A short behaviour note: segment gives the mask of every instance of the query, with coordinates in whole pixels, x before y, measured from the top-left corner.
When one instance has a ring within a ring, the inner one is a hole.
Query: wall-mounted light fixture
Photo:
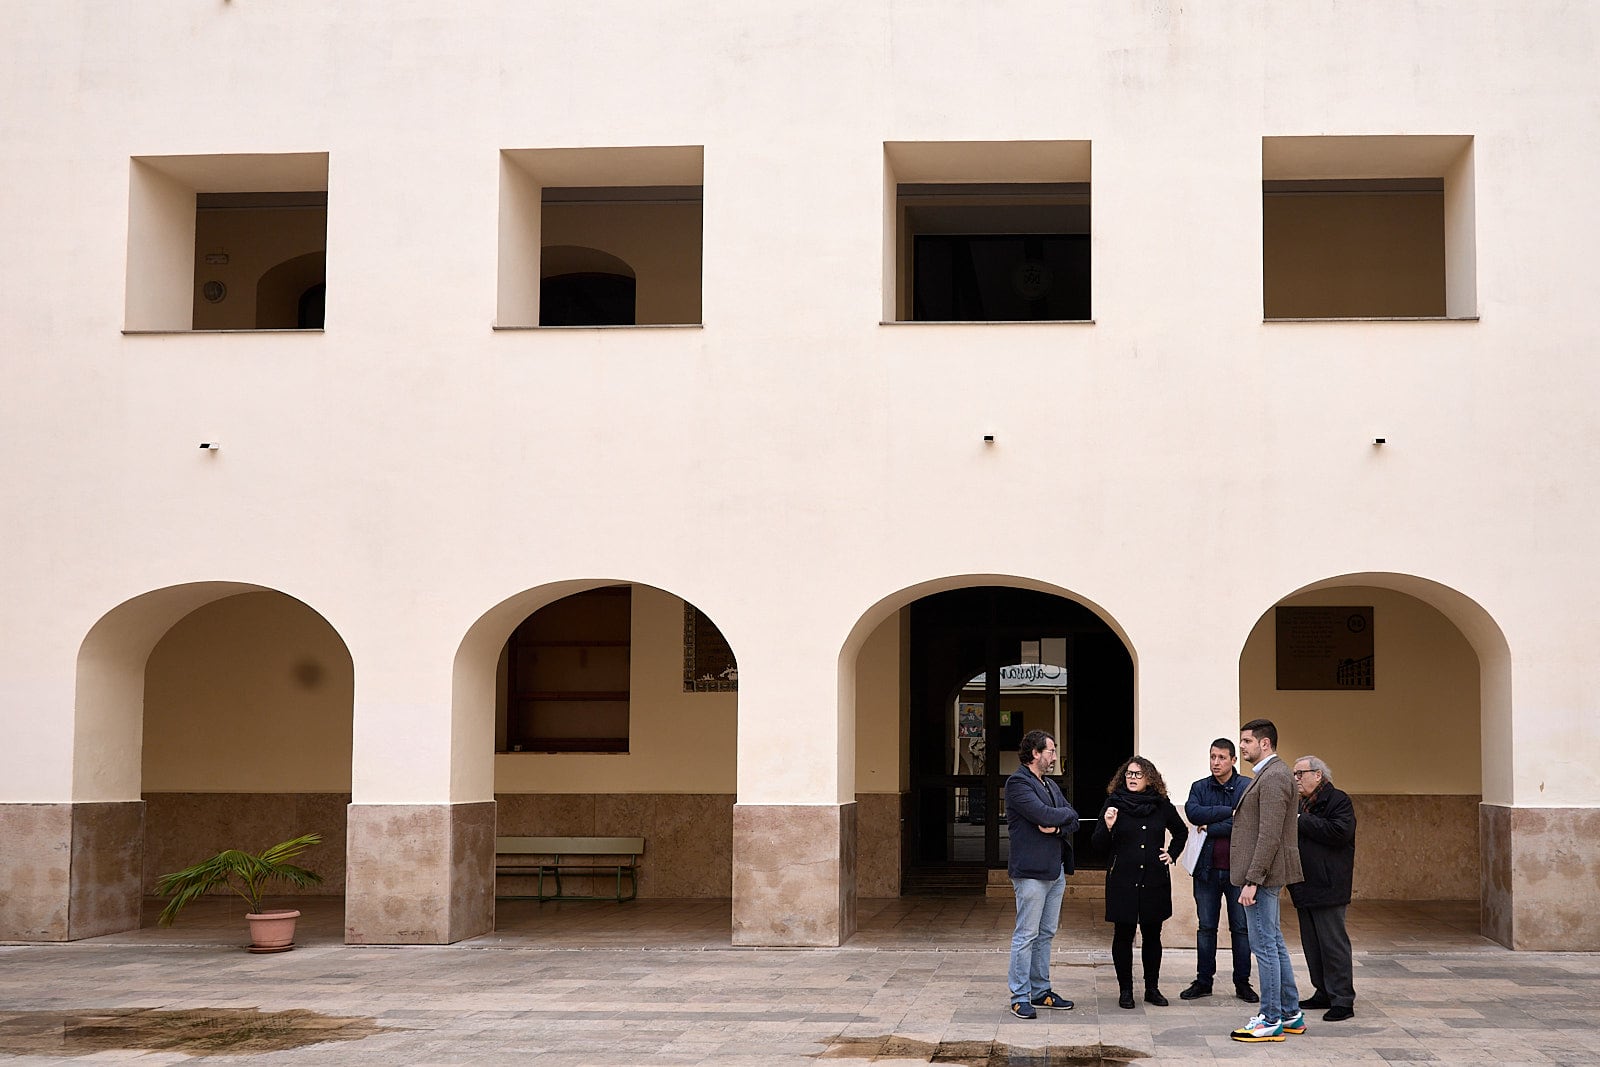
[[[1381,446],[1387,443],[1387,437],[1376,437],[1373,441],[1374,446]]]
[[[215,441],[211,441],[207,442],[201,442],[198,447],[203,450],[214,451],[218,450],[220,447],[220,443]]]
[[[983,437],[983,442],[987,445],[992,445],[995,441],[995,436],[992,434],[985,434]]]

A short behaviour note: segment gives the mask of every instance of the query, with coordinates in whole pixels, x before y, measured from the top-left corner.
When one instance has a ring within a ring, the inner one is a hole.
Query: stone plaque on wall
[[[1280,690],[1371,690],[1375,689],[1374,658],[1374,610],[1372,606],[1281,606],[1276,609],[1276,688]]]
[[[737,665],[730,646],[714,623],[686,602],[684,608],[684,692],[737,692]]]

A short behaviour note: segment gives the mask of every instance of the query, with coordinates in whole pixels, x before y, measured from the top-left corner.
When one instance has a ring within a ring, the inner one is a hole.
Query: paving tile
[[[1508,952],[1474,935],[1476,904],[1351,906],[1359,1015],[1347,1023],[1323,1024],[1313,1016],[1309,1034],[1267,1049],[1230,1042],[1226,1031],[1246,1018],[1249,1007],[1226,996],[1127,1011],[1117,1008],[1104,924],[1087,908],[1067,909],[1053,964],[1056,986],[1079,1006],[1026,1022],[1008,1016],[1005,983],[1010,910],[1002,901],[864,901],[861,936],[839,949],[765,951],[731,948],[726,901],[611,907],[597,926],[581,908],[501,910],[501,927],[493,935],[446,947],[344,947],[338,899],[318,898],[303,908],[303,945],[293,953],[257,958],[239,952],[235,916],[222,909],[184,929],[144,930],[63,945],[0,946],[0,1057],[18,1063],[131,1059],[157,1067],[186,1059],[168,1050],[101,1049],[79,1055],[37,1055],[23,1046],[50,1013],[150,1009],[312,1011],[333,1029],[344,1019],[366,1019],[389,1030],[349,1042],[227,1058],[230,1063],[454,1064],[532,1061],[546,1067],[574,1064],[803,1064],[842,1067],[869,1059],[833,1053],[854,1040],[920,1052],[900,1062],[925,1062],[941,1042],[999,1042],[1011,1048],[1011,1063],[1048,1062],[1048,1049],[1104,1043],[1138,1049],[1149,1065],[1254,1062],[1351,1064],[1600,1063],[1595,1039],[1600,956]],[[1167,949],[1174,975],[1193,959],[1182,945]]]

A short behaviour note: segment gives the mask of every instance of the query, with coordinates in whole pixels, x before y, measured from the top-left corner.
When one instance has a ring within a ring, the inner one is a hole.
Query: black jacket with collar
[[[1170,864],[1159,859],[1161,848],[1167,847],[1171,858],[1180,855],[1190,831],[1169,799],[1149,792],[1144,814],[1135,814],[1133,809],[1114,794],[1107,799],[1092,836],[1095,847],[1110,854],[1106,879],[1105,920],[1116,923],[1162,921],[1172,915]],[[1114,827],[1106,827],[1104,807],[1119,806],[1118,818]]]
[[[1355,850],[1356,815],[1349,795],[1325,782],[1296,820],[1304,881],[1288,886],[1295,908],[1313,908],[1346,905],[1351,901]]]

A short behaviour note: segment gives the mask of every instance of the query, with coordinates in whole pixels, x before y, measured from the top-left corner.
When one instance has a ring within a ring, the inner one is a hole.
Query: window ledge
[[[659,330],[695,330],[704,328],[703,323],[663,323],[657,324],[570,326],[511,325],[494,324],[490,328],[496,332],[526,332],[541,331],[548,332],[593,330],[600,331]]]
[[[1080,320],[881,320],[879,326],[908,326],[917,327],[960,326],[1025,326],[1056,325],[1093,326],[1097,320],[1091,318]]]
[[[186,335],[191,334],[204,335],[257,334],[322,334],[326,331],[322,328],[307,328],[263,329],[250,328],[246,329],[124,329],[120,331],[124,336],[160,335]]]
[[[1404,322],[1479,322],[1479,316],[1342,316],[1320,317],[1264,317],[1262,321],[1266,324],[1283,323]]]

